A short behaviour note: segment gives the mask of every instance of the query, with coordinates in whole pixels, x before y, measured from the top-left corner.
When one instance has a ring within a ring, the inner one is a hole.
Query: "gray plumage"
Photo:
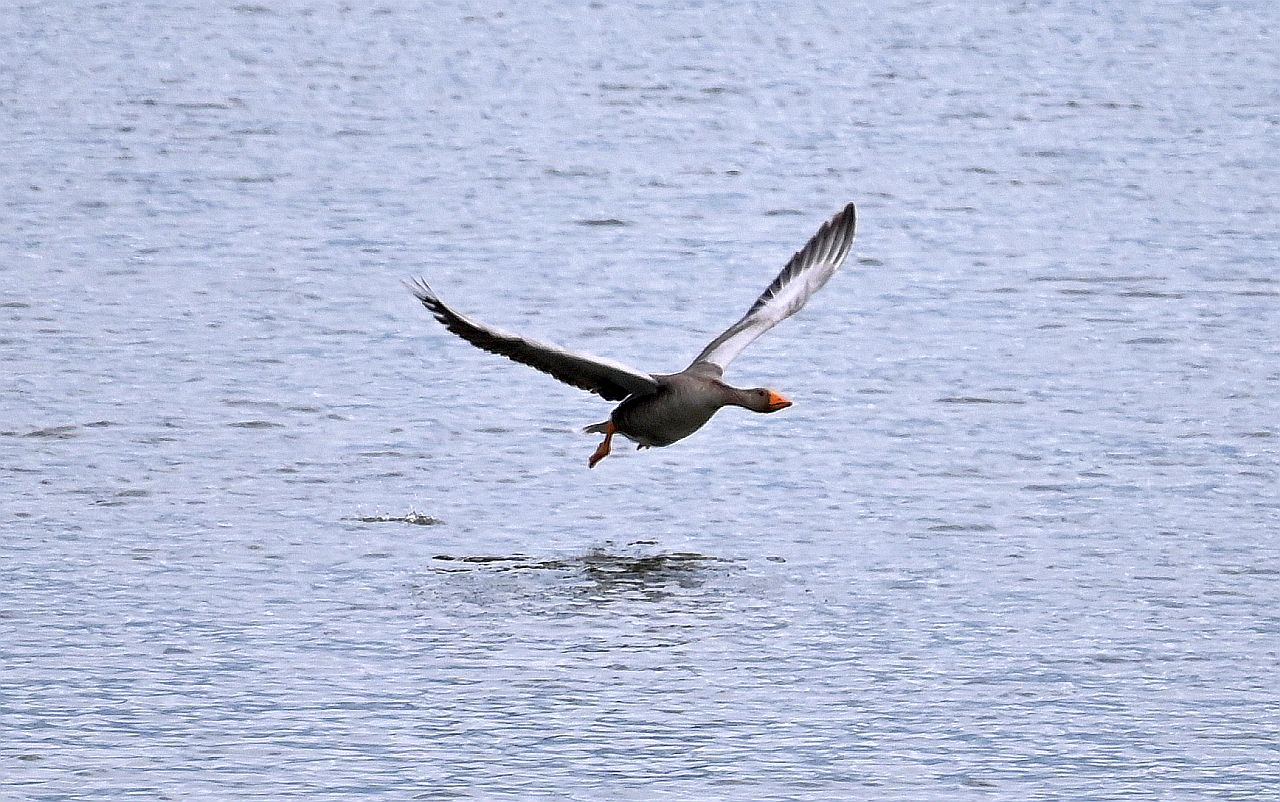
[[[742,318],[710,342],[686,369],[676,374],[649,374],[623,364],[517,335],[471,320],[447,306],[423,279],[405,284],[413,294],[448,330],[475,346],[538,369],[566,383],[620,403],[607,421],[586,428],[607,435],[589,464],[593,466],[608,453],[611,434],[620,433],[642,446],[667,446],[695,432],[724,406],[739,406],[759,412],[774,412],[791,404],[770,388],[737,389],[720,381],[725,369],[750,343],[800,309],[827,282],[848,256],[855,236],[856,216],[854,204],[850,204],[828,221],[788,263]]]

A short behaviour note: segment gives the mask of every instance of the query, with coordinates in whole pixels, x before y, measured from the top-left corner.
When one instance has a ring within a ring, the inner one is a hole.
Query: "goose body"
[[[668,446],[699,430],[719,409],[735,405],[760,413],[777,412],[792,403],[770,388],[736,388],[721,379],[730,362],[758,337],[799,310],[826,283],[847,257],[855,236],[856,210],[850,203],[823,226],[790,261],[744,316],[709,343],[687,368],[675,374],[650,374],[613,361],[572,351],[481,324],[454,311],[421,279],[407,285],[416,298],[451,332],[479,348],[533,367],[566,383],[618,403],[608,420],[585,428],[606,437],[588,461],[591,468],[609,454],[613,435],[618,433],[637,443],[639,448]]]

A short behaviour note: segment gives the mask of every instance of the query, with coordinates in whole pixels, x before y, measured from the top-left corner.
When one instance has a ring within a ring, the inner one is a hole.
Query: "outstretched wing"
[[[569,351],[554,345],[526,338],[478,323],[456,312],[444,303],[422,279],[404,283],[417,299],[451,332],[477,347],[540,370],[569,385],[595,393],[608,400],[619,401],[633,394],[647,394],[657,391],[657,381],[650,375],[613,361]]]
[[[711,363],[723,370],[752,342],[773,327],[802,308],[811,296],[825,284],[844,261],[850,250],[855,236],[856,220],[855,206],[851,203],[823,225],[807,244],[793,256],[786,266],[741,319],[711,342],[694,361],[690,367],[701,362]]]

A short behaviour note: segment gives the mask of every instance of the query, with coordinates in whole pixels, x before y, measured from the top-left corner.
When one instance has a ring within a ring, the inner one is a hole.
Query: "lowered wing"
[[[444,303],[422,278],[406,285],[416,298],[451,332],[477,347],[540,370],[569,385],[598,394],[607,400],[619,401],[633,394],[648,394],[656,391],[658,384],[652,376],[617,362],[570,351],[554,345],[523,337],[478,323],[456,312]]]

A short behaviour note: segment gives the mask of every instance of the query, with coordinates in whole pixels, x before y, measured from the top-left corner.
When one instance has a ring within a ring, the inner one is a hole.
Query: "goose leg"
[[[611,445],[611,440],[617,429],[611,421],[606,428],[605,439],[599,446],[589,459],[589,468],[594,468],[596,464],[610,453]]]

